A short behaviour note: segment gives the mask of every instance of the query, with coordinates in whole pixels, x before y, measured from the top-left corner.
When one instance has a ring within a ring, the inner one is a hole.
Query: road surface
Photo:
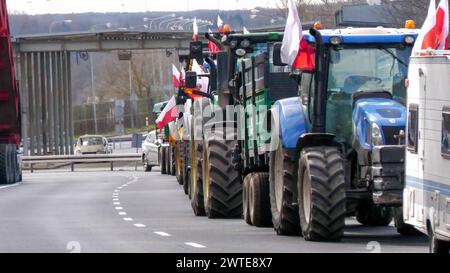
[[[84,169],[71,173],[66,170],[39,171],[34,173],[24,173],[24,182],[14,186],[0,187],[0,252],[187,252],[245,252],[249,253],[274,252],[427,252],[427,238],[422,236],[406,237],[398,235],[393,227],[362,227],[354,219],[348,218],[344,241],[337,243],[324,243],[306,242],[300,237],[277,236],[272,228],[259,228],[247,226],[243,220],[212,220],[205,217],[195,217],[191,210],[189,201],[174,177],[160,174],[156,167],[153,172],[134,171],[134,165],[114,172],[109,171],[107,167],[101,168]]]

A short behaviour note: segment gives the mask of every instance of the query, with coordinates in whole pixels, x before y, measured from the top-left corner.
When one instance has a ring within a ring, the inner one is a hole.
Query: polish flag
[[[448,48],[449,25],[449,11],[448,0],[441,0],[436,12],[436,34],[438,43],[437,48],[439,50],[447,50]]]
[[[172,64],[172,80],[173,86],[174,88],[178,88],[180,87],[180,83],[182,79],[181,80],[181,75],[176,66]]]
[[[414,47],[412,52],[416,53],[420,50],[432,49],[443,50],[448,49],[449,21],[449,15],[448,0],[441,0],[441,1],[437,9],[436,8],[435,0],[431,0],[429,8],[427,17],[424,23],[417,39]]]
[[[176,96],[172,96],[172,97],[162,111],[156,120],[156,124],[161,131],[166,125],[172,121],[174,121],[178,116],[178,112],[175,97]]]
[[[208,77],[199,77],[197,81],[197,84],[201,86],[200,87],[199,90],[206,93],[208,91],[209,79]],[[194,58],[192,66],[192,71],[196,72],[198,74],[196,75],[204,74],[206,74],[205,73],[196,60]]]
[[[304,38],[302,34],[302,27],[300,19],[298,13],[297,7],[294,0],[289,0],[288,6],[289,10],[285,28],[284,33],[281,50],[281,58],[282,62],[300,70],[312,70],[314,67],[314,49],[307,42]]]
[[[194,18],[193,25],[193,35],[192,39],[195,41],[198,41],[198,27],[196,18]]]
[[[211,54],[212,53],[216,53],[220,51],[219,47],[211,41],[208,40],[208,48]],[[212,35],[212,32],[210,28],[208,31],[208,33]]]

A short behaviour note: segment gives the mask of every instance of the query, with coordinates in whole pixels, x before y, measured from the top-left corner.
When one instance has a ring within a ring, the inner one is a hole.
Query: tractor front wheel
[[[339,150],[334,147],[322,147],[305,148],[301,153],[299,161],[298,176],[298,197],[300,224],[302,229],[302,233],[305,240],[314,241],[339,241],[343,237],[345,224],[346,208],[345,183],[344,174],[344,164]]]

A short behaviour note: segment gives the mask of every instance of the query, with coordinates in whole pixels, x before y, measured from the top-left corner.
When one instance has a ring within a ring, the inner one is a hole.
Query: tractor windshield
[[[372,91],[386,91],[392,94],[395,100],[405,105],[406,101],[406,88],[404,83],[407,76],[408,64],[412,48],[402,45],[378,45],[374,46],[355,47],[353,46],[330,47],[330,56],[328,82],[327,123],[327,131],[334,134],[344,142],[350,143],[352,132],[352,94],[357,92]]]

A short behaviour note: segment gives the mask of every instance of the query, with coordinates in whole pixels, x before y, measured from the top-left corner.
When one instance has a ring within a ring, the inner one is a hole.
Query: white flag
[[[298,13],[297,7],[294,0],[289,0],[288,5],[289,11],[284,32],[284,35],[282,43],[281,52],[281,59],[283,63],[288,64],[292,66],[298,54],[300,46],[300,42],[302,38],[302,28],[300,19]]]
[[[218,15],[217,20],[217,27],[219,28],[223,26],[223,22],[221,18],[220,19],[220,15]]]
[[[246,27],[244,25],[243,30],[243,34],[250,34],[250,33]]]

